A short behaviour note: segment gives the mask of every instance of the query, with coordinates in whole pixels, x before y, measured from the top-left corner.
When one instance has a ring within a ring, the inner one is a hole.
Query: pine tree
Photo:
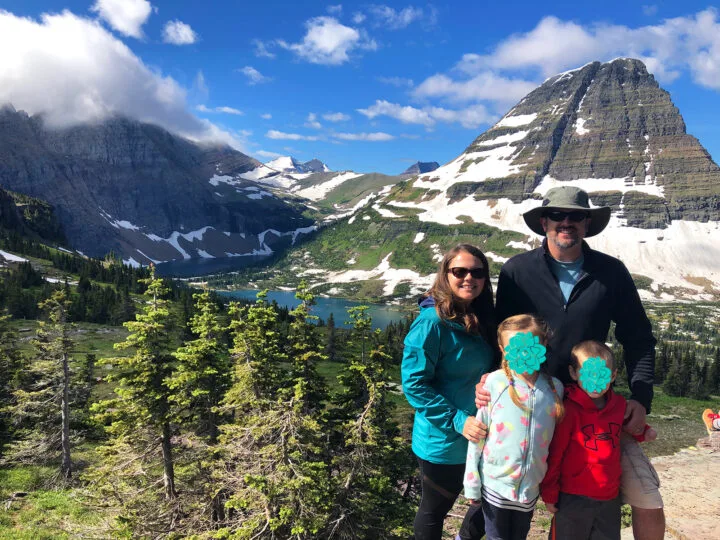
[[[229,386],[230,378],[230,364],[225,341],[225,330],[220,319],[218,307],[210,298],[210,293],[206,292],[192,295],[196,302],[194,314],[188,324],[190,330],[196,338],[180,347],[175,354],[176,361],[176,370],[168,380],[168,387],[175,392],[170,398],[183,416],[183,423],[190,423],[197,433],[206,436],[211,444],[215,442],[219,433],[217,408]]]
[[[337,331],[335,325],[335,321],[333,313],[331,312],[326,322],[327,336],[327,341],[325,351],[329,361],[334,362],[338,361],[337,346]]]
[[[720,393],[720,348],[716,348],[714,358],[711,363],[708,372],[706,387],[708,394],[716,394]]]
[[[663,389],[666,394],[673,396],[682,396],[684,391],[684,386],[685,382],[681,379],[681,366],[685,359],[678,353],[673,356],[673,360],[669,370],[664,380]]]
[[[662,384],[668,371],[669,363],[669,355],[668,344],[664,341],[660,341],[656,357],[654,380],[655,384]]]
[[[217,482],[228,496],[226,507],[234,511],[224,520],[228,532],[241,538],[315,538],[326,526],[331,502],[329,473],[325,458],[327,437],[318,408],[323,405],[318,399],[322,394],[313,363],[321,357],[318,341],[310,336],[306,314],[311,297],[305,288],[298,292],[304,302],[294,312],[295,319],[291,326],[290,348],[294,355],[291,381],[282,375],[279,365],[288,359],[281,346],[276,309],[265,302],[265,295],[261,293],[256,304],[246,309],[233,305],[230,312],[236,317],[232,324],[235,366],[233,385],[223,401],[224,408],[233,413],[234,422],[221,427],[220,448],[223,463],[217,474]],[[303,336],[310,338],[308,343],[300,343]],[[317,414],[306,414],[311,409]]]
[[[705,384],[707,377],[707,366],[705,363],[701,364],[696,362],[691,368],[691,373],[687,392],[687,396],[694,399],[701,400],[707,399],[708,397]]]
[[[301,409],[306,414],[310,414],[321,409],[327,397],[327,390],[325,381],[317,370],[317,364],[328,359],[323,353],[317,329],[310,321],[317,320],[317,317],[311,314],[311,309],[315,302],[314,297],[308,288],[307,284],[304,280],[299,284],[295,297],[302,302],[289,314],[292,318],[288,336],[288,355],[291,361],[291,375],[294,386],[299,384],[303,386],[301,393],[303,401]]]
[[[11,437],[12,407],[16,404],[14,393],[18,388],[24,372],[26,372],[27,362],[25,358],[20,352],[17,346],[19,337],[10,324],[11,317],[7,315],[0,315],[0,375],[0,412],[0,458],[3,454],[3,446],[9,442]]]
[[[48,321],[40,321],[33,344],[36,352],[24,376],[26,383],[14,392],[15,404],[9,408],[18,427],[18,439],[11,447],[10,453],[13,459],[34,462],[51,462],[60,457],[60,475],[68,480],[72,475],[71,443],[70,438],[71,352],[74,344],[70,337],[70,324],[66,321],[70,304],[63,289],[55,291],[46,301],[39,303],[39,308],[47,313]]]
[[[171,339],[173,326],[167,303],[163,298],[168,292],[161,279],[155,277],[154,267],[146,280],[145,305],[135,319],[124,324],[129,333],[125,341],[114,345],[117,350],[132,350],[132,356],[103,359],[101,363],[113,367],[107,379],[115,385],[116,398],[98,403],[93,407],[98,419],[104,423],[109,436],[108,443],[99,449],[104,463],[90,478],[98,483],[101,493],[116,496],[129,513],[125,518],[142,510],[150,513],[161,510],[156,507],[162,499],[173,500],[176,496],[171,420],[173,416],[170,406],[175,396],[167,384],[173,373],[175,360],[172,355]],[[163,487],[162,497],[157,497],[153,489],[147,489],[156,484],[147,474],[160,476]],[[171,518],[159,517],[164,527]],[[134,523],[133,527],[147,524]]]
[[[388,371],[392,358],[384,351],[384,347],[374,343],[378,333],[372,331],[372,320],[367,313],[367,305],[347,310],[353,323],[352,339],[359,353],[353,357],[345,373],[339,377],[344,387],[336,412],[336,425],[339,432],[340,447],[334,450],[333,477],[337,482],[331,527],[327,535],[340,538],[385,538],[408,537],[414,509],[412,503],[404,498],[399,488],[412,474],[413,468],[409,444],[401,437],[397,426],[392,420],[392,404],[388,399],[390,377]]]

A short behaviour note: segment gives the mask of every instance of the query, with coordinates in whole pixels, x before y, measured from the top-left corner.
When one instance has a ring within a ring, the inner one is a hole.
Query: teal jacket
[[[482,484],[505,499],[527,503],[535,500],[539,494],[539,486],[547,470],[548,450],[555,430],[555,391],[561,400],[563,395],[563,384],[553,377],[554,393],[549,383],[547,375],[541,373],[532,389],[519,377],[515,378],[515,387],[521,400],[530,411],[525,412],[513,403],[509,390],[509,382],[503,370],[497,370],[486,377],[485,388],[491,393],[490,403],[478,411],[476,418],[488,426],[487,438],[479,443],[472,443],[468,446],[466,467],[464,480],[465,496],[470,499],[481,499]]]
[[[423,307],[405,339],[402,366],[402,385],[404,394],[415,411],[412,441],[412,449],[419,458],[433,463],[444,464],[464,464],[466,459],[467,441],[461,434],[467,418],[475,414],[477,410],[474,404],[474,387],[484,373],[488,372],[493,364],[493,353],[491,348],[481,336],[471,335],[459,324],[441,320],[434,307]]]

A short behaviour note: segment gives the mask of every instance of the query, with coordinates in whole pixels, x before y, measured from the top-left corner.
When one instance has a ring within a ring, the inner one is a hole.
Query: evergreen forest
[[[332,318],[320,321],[312,313],[316,299],[304,281],[297,286],[298,307],[290,311],[269,301],[261,291],[254,302],[225,302],[209,290],[195,290],[155,275],[154,268],[134,269],[110,256],[102,261],[84,258],[8,235],[0,240],[1,249],[21,253],[26,259],[1,269],[0,366],[0,494],[6,510],[0,512],[0,538],[298,538],[408,538],[419,497],[416,464],[409,445],[412,414],[398,387],[403,340],[413,316],[375,331],[365,306],[348,310],[349,331]],[[720,308],[710,303],[653,305],[647,307],[658,340],[656,374],[659,415],[653,424],[673,421],[668,402],[678,412],[681,399],[693,414],[720,396],[720,339],[716,331]],[[108,342],[91,351],[79,342],[90,328]]]

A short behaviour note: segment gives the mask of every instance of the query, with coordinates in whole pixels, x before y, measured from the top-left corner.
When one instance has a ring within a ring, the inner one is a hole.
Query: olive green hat
[[[590,207],[588,193],[580,188],[569,186],[561,186],[548,190],[541,206],[533,209],[523,214],[523,218],[530,229],[541,236],[545,235],[540,219],[545,212],[557,210],[583,210],[588,212],[591,219],[589,227],[585,237],[591,237],[600,233],[608,224],[611,213],[611,207]]]

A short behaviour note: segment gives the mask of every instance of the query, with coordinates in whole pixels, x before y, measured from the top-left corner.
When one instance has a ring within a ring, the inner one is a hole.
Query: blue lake
[[[332,312],[337,327],[343,326],[347,327],[351,326],[346,324],[349,320],[347,313],[347,308],[363,305],[369,305],[368,314],[372,317],[373,327],[383,329],[391,322],[396,322],[401,320],[409,313],[397,307],[378,304],[371,304],[356,302],[340,298],[334,298],[316,297],[316,303],[311,313],[326,321]],[[295,297],[295,291],[269,291],[268,296],[269,302],[274,300],[281,306],[285,306],[291,309],[297,306],[299,302]],[[238,290],[236,291],[216,291],[223,297],[255,300],[258,290]]]

